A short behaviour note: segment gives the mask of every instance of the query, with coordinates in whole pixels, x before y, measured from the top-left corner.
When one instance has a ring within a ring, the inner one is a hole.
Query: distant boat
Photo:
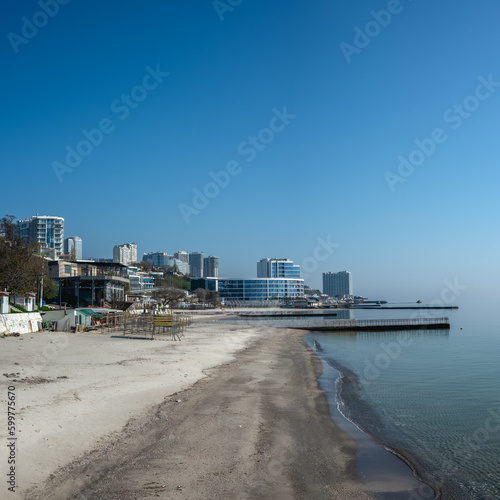
[[[417,301],[418,305],[419,304],[423,302],[420,300]]]

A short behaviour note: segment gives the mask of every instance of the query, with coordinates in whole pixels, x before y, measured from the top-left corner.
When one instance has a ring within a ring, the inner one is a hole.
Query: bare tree
[[[159,302],[160,302],[163,307],[172,307],[176,305],[179,301],[185,297],[185,292],[181,290],[173,288],[161,288],[153,291],[152,297]]]
[[[206,302],[207,299],[209,295],[209,291],[205,289],[201,288],[197,288],[194,292],[200,302],[202,303]]]
[[[150,272],[152,271],[154,266],[153,265],[150,261],[144,260],[142,261],[136,262],[131,265],[133,265],[137,267],[144,272]]]
[[[219,292],[215,291],[210,291],[209,294],[209,302],[216,307],[219,301]]]

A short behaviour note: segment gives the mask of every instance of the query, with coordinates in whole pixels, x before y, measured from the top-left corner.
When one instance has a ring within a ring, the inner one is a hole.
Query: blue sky
[[[50,0],[3,2],[0,30],[2,108],[0,118],[2,140],[0,212],[23,218],[39,213],[65,217],[65,234],[83,237],[85,257],[111,257],[113,245],[137,241],[140,252],[185,250],[218,255],[223,276],[255,276],[257,261],[263,257],[288,257],[309,269],[308,284],[319,288],[323,271],[351,270],[356,294],[395,300],[439,299],[445,278],[468,286],[461,298],[498,293],[498,203],[500,112],[499,3],[487,0],[475,6],[448,1],[241,1],[139,1]],[[338,244],[318,254],[318,240]],[[416,164],[399,172],[400,156]],[[67,165],[68,149],[83,153]],[[193,200],[200,191],[210,196]]]

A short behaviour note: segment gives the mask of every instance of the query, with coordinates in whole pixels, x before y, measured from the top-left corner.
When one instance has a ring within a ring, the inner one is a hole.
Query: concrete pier
[[[242,316],[228,320],[223,320],[235,324],[261,324],[276,327],[280,327],[309,330],[324,331],[378,331],[403,330],[450,329],[449,318],[428,318],[394,319],[361,320],[349,319],[333,319],[322,316],[311,316],[307,317],[290,315],[290,316],[268,317],[257,316],[253,318],[249,316]]]
[[[332,330],[363,331],[377,331],[400,330],[407,330],[446,329],[450,328],[449,318],[415,318],[413,319],[392,319],[370,320],[325,320],[323,325],[317,325],[301,326],[300,329],[319,330],[324,330],[328,331]],[[298,327],[290,327],[293,328],[300,328]]]

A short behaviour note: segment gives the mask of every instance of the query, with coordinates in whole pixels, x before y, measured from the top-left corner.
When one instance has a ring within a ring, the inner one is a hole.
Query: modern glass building
[[[204,275],[203,268],[204,270],[204,258],[203,253],[195,252],[189,253],[189,259],[190,273],[192,277],[203,277]]]
[[[217,278],[191,278],[190,282],[191,284],[191,291],[193,292],[200,288],[211,291],[218,291],[218,282]]]
[[[58,255],[63,253],[64,225],[64,218],[52,216],[41,216],[37,215],[28,219],[17,221],[17,231],[20,237],[27,242],[34,241],[38,242],[43,248],[54,249]]]
[[[154,265],[159,267],[164,266],[169,266],[169,260],[173,258],[173,257],[165,252],[157,252],[152,252],[143,254],[143,261],[147,261]]]
[[[300,278],[300,265],[296,265],[289,259],[265,258],[257,262],[257,278]]]
[[[323,293],[328,295],[332,297],[345,296],[353,296],[352,280],[352,276],[350,272],[346,271],[342,271],[335,273],[330,272],[326,273],[323,273]]]
[[[64,254],[71,254],[72,251],[74,251],[74,256],[75,260],[83,260],[82,243],[82,239],[77,236],[72,236],[74,237],[69,237],[64,240]]]
[[[304,280],[299,278],[219,278],[218,285],[219,297],[226,302],[250,302],[254,301],[259,302],[289,298],[304,297]]]
[[[219,258],[215,256],[204,257],[204,265],[203,269],[204,277],[218,277],[219,269]]]

